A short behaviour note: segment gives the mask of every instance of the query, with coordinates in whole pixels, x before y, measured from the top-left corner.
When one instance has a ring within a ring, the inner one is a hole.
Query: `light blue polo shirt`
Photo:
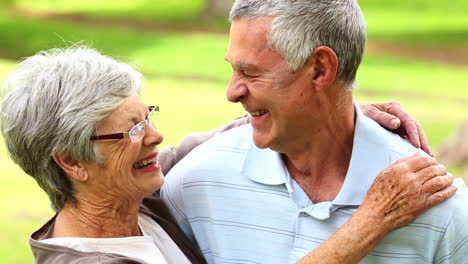
[[[333,201],[314,204],[295,181],[290,176],[279,154],[271,150],[257,148],[252,141],[252,127],[248,125],[236,128],[219,135],[194,150],[171,170],[162,189],[162,197],[187,236],[197,243],[209,263],[259,263],[278,264],[293,263],[318,246],[336,231],[358,208],[378,173],[400,158],[413,154],[417,150],[404,140],[384,129],[361,113],[360,108],[356,108],[356,123],[351,161],[342,189]],[[409,225],[390,232],[385,238],[361,263],[458,263],[468,263],[468,190],[459,188],[458,193],[448,201],[425,212]]]

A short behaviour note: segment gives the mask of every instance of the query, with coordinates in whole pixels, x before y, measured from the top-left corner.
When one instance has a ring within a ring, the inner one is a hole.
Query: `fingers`
[[[374,119],[377,122],[382,126],[390,130],[394,130],[398,128],[401,124],[399,119],[392,115],[384,112],[376,111],[373,117],[370,118]]]
[[[388,106],[388,113],[394,115],[401,120],[401,124],[403,125],[403,128],[408,136],[410,141],[416,148],[420,148],[427,153],[432,156],[433,155],[432,151],[429,146],[426,135],[421,125],[417,120],[412,117],[405,111],[400,103],[395,101],[390,101],[392,102],[387,102]]]
[[[419,129],[420,125],[418,121],[410,116],[403,108],[399,102],[392,101],[387,103],[389,104],[387,109],[390,114],[394,115],[401,120],[402,125],[406,135],[408,135],[411,144],[417,148],[421,148],[420,137],[420,131]]]
[[[417,152],[406,161],[405,164],[408,168],[410,171],[415,173],[430,166],[440,164],[435,159],[421,153]],[[439,175],[431,174],[433,175],[429,174],[423,172],[423,175],[426,175],[428,179],[430,178]]]
[[[426,135],[420,123],[405,111],[400,103],[396,101],[388,101],[390,102],[378,103],[360,104],[360,107],[365,115],[377,122],[384,127],[390,130],[401,130],[399,134],[404,138],[407,138],[416,148],[420,148],[433,157],[433,154],[428,143]]]
[[[424,211],[452,197],[456,192],[456,187],[453,186],[454,176],[448,173],[446,167],[438,163],[435,159],[428,156],[418,151],[411,156],[400,159],[382,172],[375,180],[362,204],[363,208],[370,208],[381,218],[384,227],[391,229],[408,223],[413,220]]]
[[[419,138],[420,140],[421,149],[428,154],[433,157],[434,157],[434,155],[429,145],[429,143],[427,139],[426,135],[421,125],[418,123]]]
[[[403,123],[404,127],[404,130],[407,134],[412,145],[418,148],[420,148],[425,152],[430,155],[433,156],[433,154],[428,142],[427,137],[421,125],[418,121],[414,119],[409,119],[411,120],[408,120]]]
[[[440,191],[436,192],[428,197],[427,196],[425,207],[426,205],[426,209],[434,206],[447,200],[454,195],[457,191],[457,187],[452,185]]]
[[[409,138],[409,140],[413,146],[415,146],[417,148],[421,148],[420,135],[420,131],[419,127],[420,127],[419,123],[415,120],[414,119],[410,119],[403,122],[404,129]]]
[[[421,155],[419,152],[416,152],[412,154],[412,155],[404,157],[398,160],[391,165],[395,165],[406,162],[409,160]]]
[[[427,194],[428,196],[436,193],[452,185],[454,181],[454,178],[452,174],[448,173],[446,174],[441,176],[437,176],[430,179],[423,184],[422,188],[423,192]]]
[[[436,164],[438,165],[432,165],[424,168],[419,171],[415,174],[418,179],[420,180],[421,184],[426,184],[426,182],[430,182],[427,184],[432,185],[440,184],[442,185],[438,189],[434,189],[432,192],[428,191],[428,192],[432,193],[442,189],[452,184],[453,182],[453,176],[450,174],[447,175],[447,170],[445,166],[440,164]],[[442,184],[441,180],[451,180],[450,184],[443,185]]]
[[[368,104],[361,104],[360,107],[365,115],[378,123],[382,126],[390,130],[394,130],[398,128],[401,124],[400,119],[388,112],[386,103],[376,103],[372,104],[370,103]]]

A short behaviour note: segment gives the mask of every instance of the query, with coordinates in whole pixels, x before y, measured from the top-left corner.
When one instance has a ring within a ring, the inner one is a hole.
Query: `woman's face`
[[[101,196],[101,198],[127,200],[141,199],[160,189],[164,180],[159,163],[157,162],[158,146],[163,141],[163,136],[154,126],[147,124],[145,130],[145,136],[138,142],[133,142],[129,139],[122,139],[100,140],[94,142],[99,145],[104,162],[104,164],[89,163],[84,163],[89,177],[83,192],[86,192],[92,196]],[[130,131],[133,126],[146,119],[149,113],[148,106],[143,103],[139,95],[135,93],[124,101],[122,105],[106,117],[100,124],[97,130],[97,135],[110,134]]]

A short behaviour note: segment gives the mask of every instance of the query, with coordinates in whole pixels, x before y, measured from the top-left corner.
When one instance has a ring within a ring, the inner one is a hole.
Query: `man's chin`
[[[253,135],[253,139],[254,143],[258,148],[263,149],[269,148],[271,145],[271,140],[269,140],[269,137],[263,134],[259,133],[257,133],[254,131]]]

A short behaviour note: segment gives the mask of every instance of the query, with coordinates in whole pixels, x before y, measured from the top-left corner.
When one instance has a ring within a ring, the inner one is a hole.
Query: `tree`
[[[203,13],[204,16],[211,17],[227,17],[232,6],[234,2],[234,0],[206,0],[205,7]]]

